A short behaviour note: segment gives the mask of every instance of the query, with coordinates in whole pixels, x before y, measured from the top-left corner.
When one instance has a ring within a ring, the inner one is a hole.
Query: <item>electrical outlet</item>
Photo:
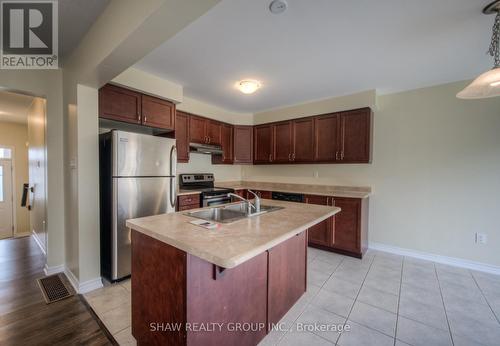
[[[476,233],[476,235],[475,240],[476,244],[486,244],[487,242],[487,234],[481,233]]]
[[[319,172],[318,171],[314,171],[314,175],[313,173],[314,178],[319,178]]]

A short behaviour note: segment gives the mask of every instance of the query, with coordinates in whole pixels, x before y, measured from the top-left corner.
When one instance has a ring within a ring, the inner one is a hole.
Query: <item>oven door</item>
[[[211,196],[203,197],[203,207],[213,206],[231,203],[231,198],[226,195],[220,195],[216,196]]]

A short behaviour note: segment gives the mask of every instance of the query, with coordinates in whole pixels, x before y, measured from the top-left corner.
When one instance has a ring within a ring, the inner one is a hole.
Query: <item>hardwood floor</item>
[[[44,255],[30,236],[24,238],[0,240],[0,345],[73,345],[77,344],[90,345],[111,345],[115,344],[101,327],[81,296],[77,295],[64,300],[47,305],[44,300],[37,283],[37,279],[44,276],[43,268],[45,261]]]

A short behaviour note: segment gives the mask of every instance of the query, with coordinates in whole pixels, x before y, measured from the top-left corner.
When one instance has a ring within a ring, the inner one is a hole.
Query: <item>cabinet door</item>
[[[234,138],[233,142],[234,158],[234,163],[253,163],[253,126],[234,126],[233,134]]]
[[[292,161],[292,122],[287,122],[279,123],[273,125],[274,148],[273,157],[273,162],[281,163],[290,162]]]
[[[114,120],[137,124],[141,124],[141,94],[133,91],[112,85],[108,84],[99,89],[99,117]]]
[[[267,322],[270,324],[277,324],[286,313],[303,294],[306,289],[306,233],[303,232],[268,250],[268,318]]]
[[[209,145],[210,144],[217,145],[221,145],[221,141],[222,123],[216,121],[208,120],[207,121],[207,133],[206,133]]]
[[[164,129],[173,130],[175,129],[175,105],[168,101],[146,95],[142,95],[142,124],[147,126]]]
[[[272,199],[272,192],[270,191],[258,190],[254,190],[250,189],[256,194],[261,198],[266,199]],[[247,195],[248,199],[253,199],[254,197],[253,193],[247,192]]]
[[[333,243],[334,231],[334,226],[333,217],[331,217],[308,229],[308,242],[313,244],[332,247]],[[329,205],[329,201],[330,197],[324,196],[306,195],[305,201],[309,204]]]
[[[273,146],[272,125],[262,125],[254,127],[254,163],[268,163],[272,162],[272,150]]]
[[[292,161],[297,162],[309,162],[314,160],[314,122],[313,118],[306,118],[293,121],[293,128],[292,141],[293,145],[292,156]]]
[[[340,153],[341,162],[348,163],[369,163],[371,159],[371,111],[368,107],[363,109],[346,112],[341,114],[341,155]]]
[[[342,209],[336,216],[335,214],[335,228],[334,247],[342,250],[359,253],[361,251],[360,247],[361,205],[361,200],[354,198],[334,198],[334,205]]]
[[[235,193],[241,197],[245,198],[246,200],[247,196],[247,190],[245,189],[237,189],[239,190],[235,190]]]
[[[223,152],[222,157],[222,163],[228,164],[232,164],[233,162],[233,126],[227,124],[223,124],[221,127],[221,144]]]
[[[185,163],[189,161],[189,115],[183,112],[177,111],[176,113],[175,130],[175,134],[177,150],[177,161],[180,162],[185,162]]]
[[[189,138],[190,142],[198,143],[203,144],[208,142],[207,138],[206,133],[207,120],[198,116],[190,115],[189,120]]]
[[[314,124],[315,134],[314,138],[315,142],[315,151],[314,160],[320,162],[335,162],[339,156],[339,137],[340,123],[338,114],[330,114],[319,116],[314,118]]]

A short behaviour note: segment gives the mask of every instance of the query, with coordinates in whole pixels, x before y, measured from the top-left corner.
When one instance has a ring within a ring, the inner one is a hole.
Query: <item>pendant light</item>
[[[500,96],[500,0],[496,0],[483,9],[484,14],[496,14],[495,22],[493,28],[493,32],[490,47],[488,52],[494,59],[494,65],[493,69],[482,74],[464,89],[456,95],[457,98],[466,99],[479,99]]]

